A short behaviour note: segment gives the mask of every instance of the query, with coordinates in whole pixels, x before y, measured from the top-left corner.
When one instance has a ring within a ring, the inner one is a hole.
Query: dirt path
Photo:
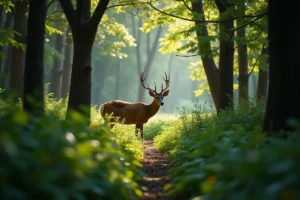
[[[160,152],[156,150],[153,144],[153,140],[145,140],[145,156],[143,162],[142,160],[143,168],[144,173],[145,172],[146,176],[144,176],[141,184],[143,191],[143,195],[140,200],[167,200],[167,194],[163,192],[163,189],[164,185],[170,181],[171,177],[168,172],[168,170],[171,166],[170,160],[169,160]]]

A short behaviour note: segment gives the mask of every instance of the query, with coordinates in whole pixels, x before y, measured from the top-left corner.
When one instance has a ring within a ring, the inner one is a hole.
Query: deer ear
[[[149,91],[149,95],[153,97],[155,97],[155,93],[153,91]]]
[[[167,90],[163,92],[163,96],[167,96],[169,94],[169,90]]]

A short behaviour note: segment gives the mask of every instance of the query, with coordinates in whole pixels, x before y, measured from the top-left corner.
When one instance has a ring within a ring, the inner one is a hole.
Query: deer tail
[[[103,119],[104,117],[104,112],[105,104],[102,104],[99,109],[100,114]]]

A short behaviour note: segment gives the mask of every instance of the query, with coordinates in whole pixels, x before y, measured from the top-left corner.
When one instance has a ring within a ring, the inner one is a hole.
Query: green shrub
[[[61,121],[51,114],[38,118],[21,111],[16,111],[12,112],[4,112],[0,114],[0,156],[1,160],[0,165],[0,187],[1,199],[135,199],[142,193],[138,188],[138,182],[140,178],[140,164],[134,157],[133,153],[127,151],[119,144],[114,139],[104,124],[100,124],[97,128],[84,126],[84,116],[74,112],[71,115],[72,120],[67,120]]]
[[[44,96],[45,108],[46,114],[50,114],[53,115],[62,120],[65,119],[67,109],[68,97],[67,98],[63,98],[59,99],[54,98],[54,94],[53,93],[49,93]]]
[[[164,128],[172,126],[173,123],[172,123],[175,119],[167,115],[158,114],[160,115],[156,116],[154,117],[156,118],[149,120],[149,122],[144,125],[144,138],[147,139],[152,139],[156,136],[160,134],[162,134],[161,133],[163,129]]]
[[[172,131],[181,136],[178,141],[178,144],[173,147],[174,153],[172,156],[174,162],[174,166],[171,170],[172,177],[172,183],[165,186],[165,188],[170,194],[182,199],[230,199],[234,200],[247,199],[300,199],[300,194],[299,190],[300,182],[300,162],[299,158],[300,154],[299,142],[300,127],[299,123],[291,123],[299,128],[289,139],[285,140],[273,138],[269,139],[269,144],[265,145],[265,137],[261,130],[261,125],[263,121],[265,106],[263,101],[256,104],[245,104],[238,107],[233,111],[223,111],[219,116],[213,115],[205,115],[201,110],[195,111],[190,115],[183,113],[180,117],[182,125],[177,127],[182,131]],[[163,132],[161,137],[170,137],[170,131],[165,133]]]

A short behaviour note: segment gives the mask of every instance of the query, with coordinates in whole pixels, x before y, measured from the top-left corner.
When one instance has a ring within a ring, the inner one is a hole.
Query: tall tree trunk
[[[12,50],[12,59],[11,63],[10,80],[10,88],[16,91],[17,92],[17,96],[23,98],[23,91],[24,75],[25,53],[21,48],[17,48],[13,47]],[[26,14],[28,9],[27,6],[27,1],[17,0],[15,3],[14,24],[14,31],[18,32],[21,35],[15,35],[15,39],[17,42],[25,44],[26,40],[27,23]]]
[[[3,51],[4,56],[5,54],[5,59],[3,59],[2,68],[1,75],[2,73],[2,79],[0,83],[1,86],[5,88],[9,88],[9,83],[10,77],[9,79],[10,73],[11,60],[12,50],[12,45],[9,44],[9,45],[4,48]],[[13,14],[10,12],[9,11],[6,15],[6,19],[4,27],[4,29],[7,29],[12,26],[13,18]]]
[[[44,115],[44,108],[43,77],[44,73],[43,69],[44,43],[45,25],[46,9],[46,0],[30,0],[29,6],[29,10],[27,38],[27,44],[25,65],[24,94],[24,102],[23,109],[36,115]]]
[[[54,98],[59,99],[61,98],[61,94],[63,73],[63,59],[56,57],[55,56],[52,71],[52,78],[50,88],[50,92],[54,94]],[[64,50],[65,34],[63,35],[58,35],[60,34],[56,35],[55,48],[59,54],[63,55],[64,54]]]
[[[248,100],[249,85],[248,64],[248,60],[247,45],[242,43],[238,43],[237,47],[238,51],[238,66],[239,70],[238,81],[239,86],[238,95],[238,100],[241,104],[244,100]],[[244,1],[237,3],[237,8],[238,16],[245,16],[245,1],[243,0]],[[244,26],[243,28],[239,28],[237,31],[237,37],[241,39],[245,39],[246,35],[246,29]],[[242,18],[237,20],[237,27],[241,27],[245,24],[245,20],[246,19]]]
[[[299,76],[300,72],[300,63],[299,59],[294,59],[299,56],[300,36],[300,29],[295,29],[295,27],[300,27],[300,20],[299,22],[300,13],[298,9],[297,1],[292,1],[287,4],[277,1],[268,1],[268,32],[269,60],[269,86],[267,104],[265,119],[263,130],[270,135],[277,131],[294,129],[287,124],[288,120],[293,118],[300,121],[300,80]],[[288,10],[284,18],[280,15],[277,14],[283,11],[281,10]],[[292,38],[292,42],[287,42],[285,38]]]
[[[208,31],[206,25],[197,21],[196,20],[195,25],[197,27],[196,32],[198,43],[198,47],[200,54],[202,62],[202,64],[204,68],[210,90],[213,100],[214,104],[217,110],[218,96],[218,76],[219,70],[216,65],[214,61],[212,56],[212,52],[210,43],[206,44],[208,48],[205,52],[203,48],[202,50],[202,38],[207,37],[208,35]],[[198,14],[199,15],[200,13],[203,17],[199,19],[201,20],[205,20],[203,5],[203,4],[202,0],[199,1],[194,3],[192,3],[192,10]],[[201,27],[201,30],[198,28]]]
[[[4,15],[4,10],[3,5],[0,5],[0,27],[1,31],[3,29]],[[4,56],[0,55],[0,80],[1,78],[1,77],[3,69],[2,70],[3,66],[3,57]],[[3,53],[3,50],[4,48],[1,44],[0,49],[0,53]]]
[[[71,0],[60,0],[61,5],[72,30],[73,39],[74,45],[74,49],[70,91],[68,105],[68,113],[70,113],[70,110],[75,110],[80,112],[85,115],[88,123],[90,122],[91,92],[91,72],[92,68],[91,63],[91,55],[93,43],[96,35],[98,26],[103,16],[109,2],[109,0],[103,0],[99,1],[93,14],[91,18],[91,0],[77,0],[76,9],[74,8]],[[67,114],[67,118],[71,115]],[[83,109],[84,106],[87,109]]]
[[[266,97],[267,96],[268,86],[268,81],[269,73],[267,69],[264,69],[260,67],[259,70],[258,79],[257,90],[256,97],[256,101],[258,101],[262,98]],[[268,56],[268,48],[263,48],[262,53],[262,54],[264,57]],[[268,65],[268,62],[267,63]]]
[[[64,56],[62,81],[61,98],[65,98],[68,96],[70,88],[71,76],[72,69],[73,51],[73,42],[71,34],[70,36],[71,30],[69,26],[66,32],[66,34]]]
[[[234,49],[234,45],[232,39],[233,33],[234,35],[233,29],[234,27],[233,20],[227,17],[227,20],[220,23],[220,35],[221,33],[220,41],[220,45],[219,68],[219,74],[218,95],[217,114],[224,109],[233,108],[232,104],[233,96],[233,71]],[[228,2],[226,1],[216,1],[217,6],[221,15],[233,6]]]

